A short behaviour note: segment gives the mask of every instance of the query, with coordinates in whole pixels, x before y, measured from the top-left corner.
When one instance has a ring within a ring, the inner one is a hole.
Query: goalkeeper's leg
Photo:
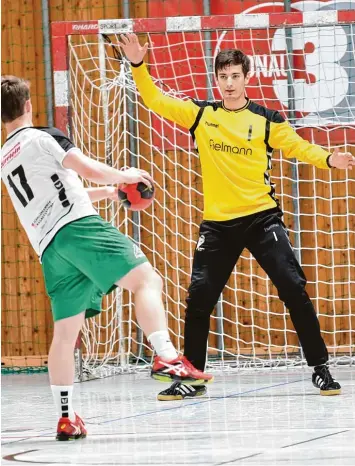
[[[315,367],[312,379],[314,385],[319,388],[322,395],[340,394],[340,385],[331,376],[327,366],[328,356],[327,348],[321,335],[319,322],[313,305],[305,289],[306,278],[291,246],[285,226],[281,219],[281,212],[277,213],[266,213],[258,218],[256,222],[252,224],[248,231],[247,247],[258,262],[268,275],[278,290],[279,296],[289,310],[291,318],[304,352],[308,365]]]
[[[194,255],[191,282],[188,290],[187,305],[185,316],[184,351],[184,355],[198,369],[203,371],[206,363],[206,354],[210,323],[210,316],[244,246],[238,242],[238,236],[232,234],[232,222],[216,222],[204,221],[201,225],[199,238]],[[205,386],[192,387],[186,384],[175,384],[158,394],[158,400],[163,401],[179,400],[203,395],[207,392]]]

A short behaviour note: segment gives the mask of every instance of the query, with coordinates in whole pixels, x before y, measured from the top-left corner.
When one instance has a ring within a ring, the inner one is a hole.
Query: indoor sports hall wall
[[[39,262],[29,243],[13,209],[5,188],[2,192],[2,366],[20,364],[40,366],[46,359],[38,356],[47,355],[52,335],[52,321],[49,301],[46,295]],[[45,77],[45,59],[43,41],[42,6],[44,2],[40,0],[3,0],[2,5],[2,74],[12,74],[25,77],[31,81],[31,90],[34,125],[47,125],[47,101]],[[105,18],[122,18],[123,4],[122,0],[102,0],[98,1],[84,0],[49,0],[48,14],[50,22],[64,20],[83,20]],[[145,17],[147,13],[147,1],[130,1],[130,14],[135,17]],[[5,135],[2,131],[2,142]]]
[[[310,215],[303,217],[301,228],[306,232],[302,235],[303,259],[306,264],[305,271],[310,282],[309,291],[312,296],[319,294],[324,298],[317,302],[318,310],[322,314],[321,323],[327,343],[331,346],[342,345],[345,350],[355,343],[349,339],[349,328],[355,329],[355,317],[349,317],[351,312],[349,296],[355,296],[355,268],[348,263],[355,264],[355,252],[345,253],[349,241],[347,220],[341,214],[345,208],[355,213],[355,197],[351,198],[346,206],[342,200],[346,197],[350,186],[355,190],[355,173],[351,175],[352,183],[340,183],[346,178],[339,172],[332,176],[335,182],[330,195],[328,183],[320,183],[317,187],[317,206],[306,200],[314,196],[314,183],[302,183],[300,193],[303,199],[300,206],[301,211]],[[52,322],[49,301],[46,296],[39,263],[17,219],[6,191],[2,189],[2,367],[37,366],[45,364],[52,335]],[[46,88],[45,74],[48,63],[43,40],[42,0],[3,0],[2,5],[2,74],[12,74],[25,77],[30,80],[35,125],[48,125],[48,88]],[[49,7],[47,11],[49,22],[123,18],[124,3],[128,4],[131,18],[147,17],[199,15],[204,14],[204,1],[187,2],[183,0],[132,0],[128,1],[118,0],[48,0]],[[258,267],[246,254],[239,264],[238,288],[243,290],[237,298],[243,303],[243,309],[235,309],[234,285],[233,276],[225,294],[225,301],[231,304],[225,307],[226,322],[224,332],[233,335],[235,328],[232,323],[237,311],[244,326],[244,339],[249,342],[253,337],[249,334],[254,327],[255,341],[262,342],[271,337],[261,330],[271,326],[263,321],[269,319],[266,313],[256,313],[248,305],[251,289],[257,296],[256,306],[258,310],[266,310],[267,304],[263,296],[267,287],[264,280],[249,280],[248,275],[252,267],[254,276],[265,277]],[[189,257],[177,264],[176,250],[191,251],[191,240],[197,237],[197,229],[189,227],[186,222],[184,238],[165,231],[161,225],[156,224],[156,234],[175,246],[168,253],[169,272],[172,282],[179,267],[183,273],[180,281],[184,289],[188,286],[191,264]],[[267,12],[278,11],[282,2],[275,2],[275,7],[269,5],[273,2],[253,1],[210,0],[210,14],[225,14],[238,13],[256,4],[267,7]],[[286,210],[292,210],[291,187],[291,175],[281,179],[279,165],[276,161],[273,174],[279,184],[277,192],[282,193]],[[166,290],[166,297],[173,312],[183,313],[184,303],[181,299],[181,292],[168,282]],[[153,247],[151,235],[142,229],[142,240],[148,257]],[[311,180],[313,176],[312,168],[303,166],[299,176],[304,180]],[[333,228],[340,232],[332,237],[327,233],[327,223],[333,214],[335,224]],[[282,346],[282,332],[274,332],[271,336],[274,344]],[[285,324],[284,318],[275,318],[272,324],[273,329],[282,329]],[[170,319],[171,326],[176,334],[181,334],[180,323],[177,319]],[[275,315],[283,313],[282,305],[276,299],[272,309]],[[181,218],[188,219],[192,211],[187,207],[178,213]],[[169,231],[174,232],[175,216],[167,220]],[[329,309],[329,302],[334,296],[338,298],[335,309]],[[157,244],[156,249],[158,259],[166,246]],[[316,178],[325,180],[327,175],[318,169]],[[315,247],[315,235],[307,232],[316,228],[318,251]],[[286,216],[285,223],[292,229],[292,218]],[[315,211],[325,213],[315,220],[312,215]],[[343,283],[345,275],[347,285],[333,286],[334,281]],[[283,162],[283,174],[287,174],[290,167]],[[181,154],[181,164],[188,163],[185,155]],[[190,200],[201,207],[201,199]],[[157,182],[162,185],[164,180],[157,175]],[[335,259],[336,267],[326,267]],[[143,136],[146,129],[142,125],[140,131]],[[199,168],[197,163],[193,168],[198,174]],[[158,269],[162,266],[157,258],[156,265]],[[164,187],[169,191],[168,180]],[[200,220],[197,213],[194,223]],[[212,329],[217,330],[215,320]],[[350,239],[354,246],[354,235]],[[325,264],[321,268],[315,264]],[[167,165],[166,170],[174,169]],[[290,326],[289,319],[285,325]]]

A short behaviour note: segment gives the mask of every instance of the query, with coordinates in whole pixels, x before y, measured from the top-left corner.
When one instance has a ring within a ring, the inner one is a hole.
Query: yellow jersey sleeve
[[[139,66],[131,66],[132,74],[140,94],[146,106],[158,114],[178,124],[183,127],[190,129],[193,126],[200,108],[191,100],[183,100],[164,95],[154,83],[149,73],[145,64],[144,63]]]
[[[276,118],[277,122],[273,121],[270,122],[270,128],[269,143],[272,148],[281,149],[287,158],[294,158],[313,165],[319,168],[330,169],[330,167],[327,162],[327,159],[330,153],[324,150],[319,145],[312,144],[297,134],[287,121],[284,121],[282,117],[277,113]]]

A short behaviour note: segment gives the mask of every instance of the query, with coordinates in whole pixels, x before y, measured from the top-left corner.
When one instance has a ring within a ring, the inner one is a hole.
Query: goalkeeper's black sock
[[[316,371],[320,370],[324,367],[327,367],[327,364],[325,363],[314,367],[314,371]]]

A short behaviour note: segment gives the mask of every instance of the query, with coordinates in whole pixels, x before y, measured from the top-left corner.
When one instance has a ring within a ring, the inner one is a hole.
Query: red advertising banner
[[[325,145],[337,143],[355,138],[354,117],[349,110],[355,106],[355,86],[354,25],[325,25],[321,27],[309,27],[305,24],[298,27],[291,27],[288,34],[291,39],[286,38],[285,28],[240,29],[211,31],[208,36],[195,28],[195,32],[171,32],[151,35],[151,40],[154,44],[150,53],[151,74],[169,87],[191,98],[202,100],[209,98],[221,99],[211,70],[214,58],[220,49],[239,48],[250,56],[252,76],[247,91],[249,98],[272,109],[278,110],[287,118],[292,118],[297,127],[317,127],[317,130],[307,131],[308,136]],[[283,2],[233,1],[211,1],[211,15],[231,15],[243,13],[255,14],[262,13],[281,13],[285,12]],[[149,5],[149,17],[203,16],[203,2],[165,2],[150,0]],[[350,1],[292,1],[292,12],[305,12],[352,9]],[[161,147],[160,135],[164,134],[168,140],[172,135],[171,126],[154,117],[154,125],[156,137],[155,144]],[[291,68],[294,113],[290,114],[290,78],[286,73]],[[180,146],[187,147],[187,136],[182,133],[174,143]],[[302,128],[300,132],[306,134]]]

